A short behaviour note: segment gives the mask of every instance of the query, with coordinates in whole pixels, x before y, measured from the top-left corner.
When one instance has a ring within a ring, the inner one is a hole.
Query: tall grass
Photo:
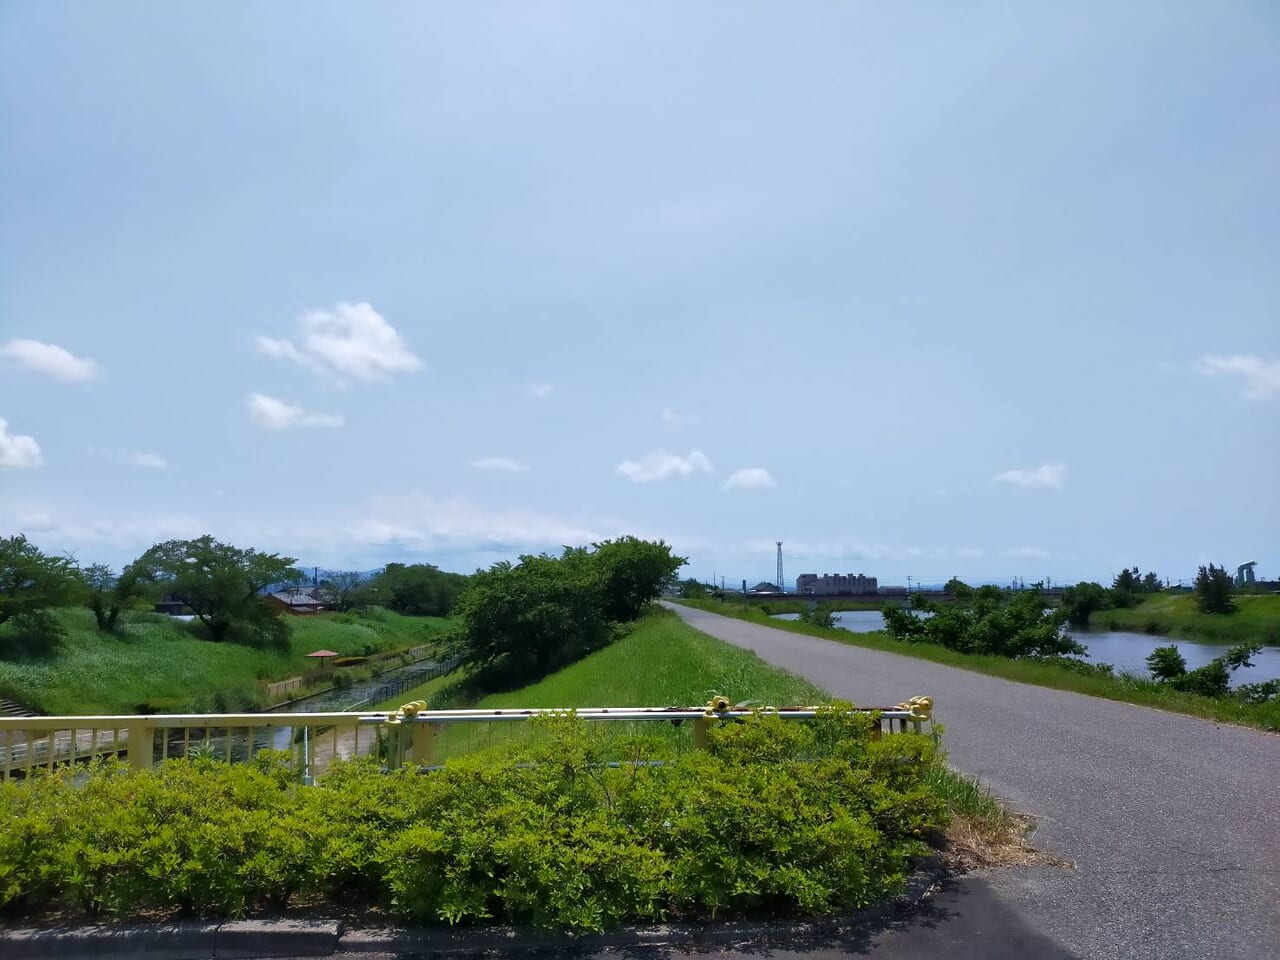
[[[361,614],[331,614],[288,618],[291,629],[289,650],[277,652],[203,640],[197,626],[152,613],[129,613],[115,635],[98,632],[90,611],[68,607],[57,612],[68,637],[50,656],[7,658],[0,634],[0,695],[46,713],[72,715],[147,712],[218,712],[262,707],[262,682],[295,676],[316,665],[305,654],[327,648],[343,655],[360,655],[402,649],[428,642],[452,624],[448,619],[406,617],[380,609]]]

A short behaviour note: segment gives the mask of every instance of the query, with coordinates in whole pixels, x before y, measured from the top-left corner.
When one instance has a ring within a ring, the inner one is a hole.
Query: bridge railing
[[[539,717],[572,715],[599,728],[634,730],[655,722],[683,730],[692,749],[707,747],[711,725],[746,717],[762,711],[793,722],[814,719],[823,707],[733,707],[722,697],[700,707],[621,707],[428,710],[421,700],[392,711],[314,713],[0,717],[0,780],[29,777],[35,772],[110,757],[124,758],[135,768],[148,768],[167,759],[203,756],[233,762],[247,761],[264,749],[289,750],[306,783],[336,760],[375,755],[392,768],[405,763],[426,766],[475,747],[510,739],[493,733],[520,727]],[[873,736],[908,731],[921,732],[925,723],[931,723],[932,700],[920,696],[890,708],[857,708],[852,712],[867,716]],[[459,731],[491,735],[479,744],[456,735]]]

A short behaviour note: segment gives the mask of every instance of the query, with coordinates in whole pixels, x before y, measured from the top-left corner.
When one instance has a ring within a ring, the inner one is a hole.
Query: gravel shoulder
[[[777,630],[677,605],[670,607],[692,626],[808,679],[837,696],[872,705],[892,704],[914,695],[932,695],[953,766],[982,779],[1017,808],[1038,818],[1036,845],[1076,863],[1076,870],[1035,866],[998,872],[988,878],[993,896],[1040,934],[1072,955],[1103,958],[1268,958],[1280,955],[1280,735],[1015,682],[927,662]],[[750,691],[724,691],[731,696],[750,697]]]

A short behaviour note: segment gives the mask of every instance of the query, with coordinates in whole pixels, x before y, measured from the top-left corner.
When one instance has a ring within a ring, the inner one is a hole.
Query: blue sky
[[[673,541],[699,576],[772,577],[774,540],[785,540],[788,572],[863,571],[891,584],[919,578],[1105,578],[1123,564],[1187,579],[1198,563],[1259,560],[1261,575],[1280,576],[1280,21],[1272,4],[519,4],[4,4],[0,21],[0,532],[23,531],[45,548],[120,564],[157,539],[208,533],[338,567],[420,559],[463,570],[516,554],[632,531]]]

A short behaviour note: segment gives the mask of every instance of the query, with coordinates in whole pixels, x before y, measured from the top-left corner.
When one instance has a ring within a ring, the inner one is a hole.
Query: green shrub
[[[938,760],[934,739],[907,733],[872,741],[867,719],[830,709],[808,724],[764,715],[712,727],[709,750],[679,754],[662,738],[597,739],[574,717],[545,720],[539,736],[523,747],[468,757],[427,776],[406,769],[384,773],[370,760],[335,764],[317,787],[297,784],[283,753],[263,753],[254,763],[235,766],[208,759],[170,761],[149,772],[103,763],[82,780],[66,772],[0,786],[0,906],[12,913],[56,909],[121,919],[165,908],[199,916],[239,916],[256,909],[284,907],[295,895],[342,905],[381,905],[408,922],[457,924],[497,920],[593,931],[621,922],[725,912],[816,913],[865,904],[899,888],[924,835],[939,828],[945,816],[930,779]]]

